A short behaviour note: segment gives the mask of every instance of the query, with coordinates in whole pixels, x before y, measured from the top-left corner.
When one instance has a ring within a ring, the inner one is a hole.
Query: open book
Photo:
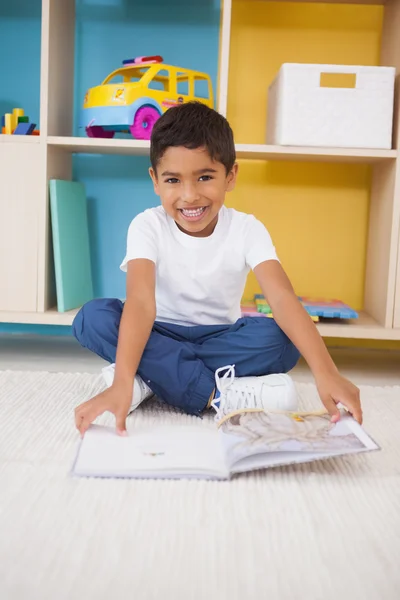
[[[232,475],[243,472],[282,465],[304,462],[380,449],[351,416],[345,414],[337,424],[331,424],[329,415],[318,413],[268,413],[261,411],[240,411],[226,417],[220,427],[201,422],[188,425],[167,425],[153,426],[123,437],[117,435],[114,428],[92,425],[81,442],[73,469],[74,475],[101,477],[229,479]]]

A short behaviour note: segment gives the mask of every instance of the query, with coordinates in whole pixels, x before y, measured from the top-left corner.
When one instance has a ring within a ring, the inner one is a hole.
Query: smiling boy
[[[116,299],[97,299],[86,304],[76,316],[73,327],[74,334],[81,344],[112,364],[103,371],[109,389],[77,407],[75,414],[76,426],[82,435],[98,415],[108,410],[115,415],[118,434],[126,433],[126,415],[152,394],[190,414],[201,414],[207,407],[214,406],[218,420],[229,411],[241,408],[261,408],[267,410],[296,410],[297,400],[294,384],[286,373],[294,367],[301,353],[313,372],[321,400],[334,421],[340,417],[337,403],[342,402],[360,423],[362,416],[358,388],[339,374],[314,324],[299,302],[280,263],[270,236],[264,225],[253,216],[224,207],[225,195],[234,189],[238,172],[232,129],[224,117],[202,104],[193,102],[169,109],[155,124],[151,138],[150,173],[156,194],[160,196],[161,206],[149,209],[134,218],[129,228],[126,255],[120,268],[127,272],[126,303]],[[261,289],[273,311],[274,319],[261,317],[241,318],[240,303],[249,269],[254,271]]]

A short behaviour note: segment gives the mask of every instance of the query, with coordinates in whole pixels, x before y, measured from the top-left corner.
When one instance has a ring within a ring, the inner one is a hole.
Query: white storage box
[[[392,149],[392,134],[395,68],[389,67],[377,67],[301,64],[285,63],[281,68],[277,76],[269,88],[267,128],[267,144],[302,146],[343,147]],[[344,84],[349,87],[336,87]],[[337,80],[331,81],[334,76]]]

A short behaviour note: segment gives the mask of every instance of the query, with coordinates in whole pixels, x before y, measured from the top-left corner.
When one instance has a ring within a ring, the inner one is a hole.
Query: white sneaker
[[[212,403],[212,407],[216,410],[215,420],[218,422],[228,415],[234,412],[244,410],[284,411],[293,412],[297,410],[298,400],[295,386],[291,378],[285,374],[270,374],[272,375],[235,378],[235,370],[234,365],[218,368],[215,374],[216,386],[219,393]],[[226,374],[220,375],[224,370]]]
[[[145,400],[149,398],[155,394],[152,391],[139,375],[136,375],[134,382],[132,402],[129,414],[134,410]],[[109,388],[112,384],[114,379],[115,371],[115,364],[111,364],[102,369],[102,374],[106,384]]]

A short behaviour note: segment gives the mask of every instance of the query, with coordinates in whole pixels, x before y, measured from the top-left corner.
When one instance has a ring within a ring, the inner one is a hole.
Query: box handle
[[[343,88],[352,89],[356,88],[356,80],[357,76],[356,73],[322,72],[320,75],[320,87],[327,88]]]

